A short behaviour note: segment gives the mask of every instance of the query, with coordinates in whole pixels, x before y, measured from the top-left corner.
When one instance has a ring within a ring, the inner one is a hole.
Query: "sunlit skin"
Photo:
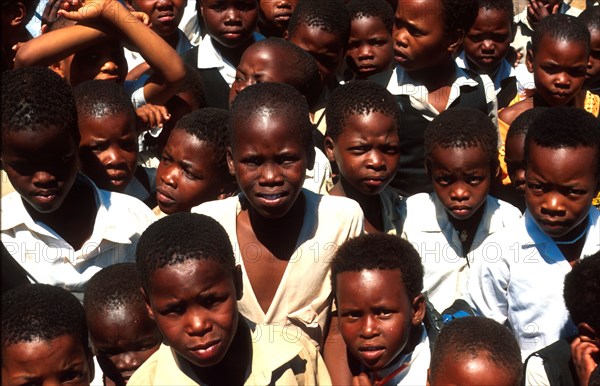
[[[497,70],[508,51],[512,38],[512,33],[511,29],[513,21],[508,12],[497,9],[492,9],[480,8],[478,14],[477,18],[474,24],[466,35],[464,41],[464,49],[468,60],[471,66],[478,72],[493,76]]]
[[[393,55],[393,44],[391,35],[382,20],[376,17],[363,17],[352,20],[351,25],[351,33],[346,52],[347,64],[354,74],[359,78],[364,78],[386,70],[390,68],[394,62]]]
[[[587,219],[592,200],[597,194],[600,181],[595,167],[598,163],[599,149],[594,147],[582,147],[553,149],[540,146],[532,142],[529,146],[526,174],[526,187],[525,196],[527,207],[533,218],[542,231],[557,241],[572,240],[582,232],[587,226]]]
[[[357,272],[347,271],[337,275],[336,298],[340,331],[350,354],[370,370],[378,370],[384,368],[400,355],[411,351],[415,348],[409,343],[415,331],[420,333],[416,327],[420,325],[424,312],[423,302],[420,296],[412,300],[408,295],[402,277],[402,272],[398,269],[392,270],[364,270]]]
[[[145,13],[149,16],[152,29],[173,47],[176,46],[178,39],[178,26],[183,16],[184,9],[188,0],[129,0],[136,11],[140,11]]]
[[[594,89],[600,87],[600,29],[590,29],[591,43],[591,48],[587,71],[586,74],[586,80],[584,86],[587,89]]]
[[[90,116],[80,113],[78,119],[81,139],[79,145],[79,152],[82,171],[89,177],[102,189],[118,192],[123,192],[134,176],[137,165],[138,146],[133,111],[130,112],[99,116]]]
[[[521,196],[524,196],[526,183],[525,176],[525,158],[524,154],[525,142],[525,135],[516,135],[506,139],[505,148],[505,161],[512,186]]]
[[[91,354],[80,340],[72,335],[62,335],[49,341],[43,340],[34,340],[30,342],[21,342],[7,345],[3,348],[2,357],[2,385],[10,386],[25,385],[40,385],[44,386],[57,385],[70,385],[74,386],[87,385],[91,382]]]
[[[258,6],[256,0],[201,0],[199,3],[200,10],[204,21],[207,33],[220,45],[226,48],[237,48],[248,42],[251,37],[256,25],[258,14]]]
[[[437,369],[435,374],[428,373],[427,386],[448,386],[452,385],[461,386],[515,386],[519,384],[520,374],[505,368],[492,360],[487,352],[479,352],[477,357],[469,358],[470,354],[458,354],[459,358],[455,355],[444,358]]]
[[[283,37],[289,23],[291,16],[295,9],[298,0],[259,0],[259,13],[258,24],[260,32],[267,37]]]

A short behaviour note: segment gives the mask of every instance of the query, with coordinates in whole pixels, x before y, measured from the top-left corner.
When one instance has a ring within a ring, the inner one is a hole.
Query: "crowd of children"
[[[2,2],[1,91],[1,245],[2,249],[1,384],[130,385],[599,385],[600,379],[600,6],[591,2],[583,12],[560,0],[531,0],[520,14],[511,0],[18,0]]]

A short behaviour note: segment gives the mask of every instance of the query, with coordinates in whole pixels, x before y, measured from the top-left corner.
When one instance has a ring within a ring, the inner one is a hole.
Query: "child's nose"
[[[403,27],[398,29],[394,29],[394,40],[395,44],[399,46],[405,47],[407,46],[406,35],[406,31]]]
[[[38,170],[40,171],[35,172],[32,177],[32,182],[35,186],[42,187],[43,187],[54,184],[56,182],[56,178],[55,175],[47,171],[43,170]]]
[[[482,51],[485,53],[493,53],[493,52],[495,49],[495,45],[493,40],[489,39],[484,39],[482,45]]]
[[[469,199],[470,198],[470,194],[469,190],[465,185],[461,183],[457,183],[454,188],[451,192],[451,199],[455,201],[465,201]]]
[[[166,184],[174,188],[177,188],[176,168],[172,167],[168,167],[166,171],[160,175],[160,177],[161,181]]]
[[[359,50],[358,55],[359,59],[368,59],[373,57],[373,54],[371,46],[367,44],[363,45],[359,48]]]
[[[104,156],[103,163],[108,166],[121,166],[127,162],[121,152],[118,149],[110,148],[104,153]]]
[[[282,181],[282,177],[278,170],[278,166],[271,164],[264,164],[260,170],[260,176],[259,183],[262,185],[268,185],[266,186],[275,185],[279,185]]]
[[[546,196],[542,203],[541,208],[542,213],[552,216],[560,216],[564,215],[565,211],[562,201],[558,192],[548,192]]]
[[[201,312],[189,311],[187,317],[186,330],[187,334],[191,336],[202,336],[211,330],[211,324]]]
[[[139,361],[136,356],[129,352],[127,352],[120,355],[115,365],[120,371],[123,371],[132,370],[140,366]]]
[[[119,68],[118,64],[114,61],[113,60],[109,60],[105,62],[101,69],[101,72],[107,73],[114,74],[118,73]]]
[[[369,155],[370,155],[367,160],[367,167],[369,167],[376,170],[380,170],[385,169],[385,163],[384,158],[381,153],[376,151],[372,151]]]
[[[224,23],[227,25],[233,23],[239,23],[241,19],[241,13],[238,9],[234,8],[228,8],[224,13],[223,18],[224,16]]]
[[[377,336],[377,324],[375,320],[375,316],[371,315],[373,316],[366,316],[364,317],[364,321],[361,327],[361,337],[364,338],[368,339]]]

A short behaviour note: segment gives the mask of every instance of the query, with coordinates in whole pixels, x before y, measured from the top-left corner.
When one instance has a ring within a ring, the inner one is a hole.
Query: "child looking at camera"
[[[141,237],[136,254],[136,261],[142,284],[142,291],[150,318],[154,320],[165,342],[133,375],[128,385],[253,385],[262,384],[285,385],[331,384],[328,373],[316,348],[301,336],[285,340],[277,326],[270,329],[252,329],[238,310],[238,301],[243,294],[241,268],[235,261],[234,254],[228,235],[221,225],[210,217],[189,213],[178,213],[159,220],[148,228]]]
[[[433,186],[433,194],[422,193],[409,197],[406,202],[407,212],[403,235],[420,253],[425,271],[424,287],[429,299],[436,309],[441,311],[451,306],[454,301],[466,297],[466,287],[471,265],[475,257],[485,245],[488,236],[503,229],[518,220],[522,214],[516,207],[489,195],[490,187],[498,172],[497,132],[488,117],[476,109],[449,109],[437,116],[427,128],[424,136],[425,146],[426,170]]]
[[[288,26],[289,22],[299,0],[259,0],[259,13],[257,26],[260,33],[266,37],[274,37],[283,38]]]

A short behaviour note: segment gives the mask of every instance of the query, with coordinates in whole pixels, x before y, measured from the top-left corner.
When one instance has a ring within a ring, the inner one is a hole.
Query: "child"
[[[474,316],[457,319],[445,326],[438,336],[432,353],[427,382],[427,386],[450,385],[481,385],[514,386],[520,385],[522,364],[519,347],[515,339],[507,328],[490,319]]]
[[[576,108],[556,107],[543,112],[529,129],[525,139],[526,189],[525,195],[527,210],[523,217],[515,226],[493,236],[486,243],[486,253],[475,260],[468,286],[471,304],[483,315],[510,326],[519,343],[523,358],[535,351],[559,339],[575,333],[575,327],[569,320],[567,311],[562,300],[562,283],[565,276],[579,259],[597,252],[600,244],[600,212],[590,205],[600,186],[600,122],[590,114]]]
[[[410,241],[420,253],[425,270],[424,287],[431,302],[437,310],[445,310],[456,300],[467,296],[466,287],[472,261],[485,247],[488,236],[509,226],[520,218],[521,214],[517,208],[489,195],[490,186],[498,172],[497,132],[487,116],[476,109],[449,109],[437,116],[427,128],[424,135],[426,170],[435,191],[431,194],[423,193],[409,197],[406,202],[407,212],[403,237]]]
[[[77,299],[65,289],[43,284],[30,284],[13,289],[2,296],[1,338],[2,342],[2,385],[45,384],[89,385],[93,375],[92,355],[88,346],[88,335],[85,316],[83,308]]]
[[[240,266],[235,264],[234,254],[226,230],[210,217],[188,213],[177,213],[160,220],[148,228],[141,237],[136,254],[136,260],[142,283],[142,293],[146,301],[149,316],[156,322],[165,342],[134,374],[130,380],[129,385],[244,385],[270,384],[275,385],[300,385],[331,384],[329,376],[316,348],[301,337],[286,340],[277,333],[281,330],[273,325],[271,330],[251,329],[239,312],[237,300],[242,296],[242,280]]]
[[[336,163],[339,171],[339,180],[329,192],[331,195],[351,198],[359,203],[365,217],[365,229],[367,233],[381,232],[401,235],[405,213],[405,206],[398,194],[387,186],[395,174],[400,155],[398,134],[400,114],[394,97],[381,86],[368,81],[351,81],[333,92],[327,103],[327,130],[325,140],[326,153],[330,161]]]
[[[598,356],[600,349],[600,291],[600,251],[575,264],[572,270],[565,276],[564,287],[564,300],[571,319],[578,329],[577,335],[562,339],[539,351],[532,354],[526,361],[525,384],[530,385],[563,385],[572,380],[572,385],[587,385],[592,370],[597,367],[600,360]]]
[[[514,35],[513,10],[513,0],[480,0],[478,15],[472,27],[465,35],[462,51],[455,60],[460,67],[469,69],[479,74],[485,74],[491,78],[494,84],[499,109],[507,106],[517,95],[517,84],[515,70],[506,58]]]
[[[262,39],[262,35],[255,33],[258,11],[257,0],[197,0],[198,13],[202,15],[206,29],[206,34],[200,44],[189,51],[184,57],[185,62],[191,66],[199,69],[204,82],[205,94],[212,96],[207,99],[208,107],[229,109],[228,97],[231,86],[235,79],[236,68],[239,64],[242,55],[246,48],[256,41]]]
[[[88,279],[102,268],[120,262],[132,260],[139,235],[154,219],[154,215],[142,202],[129,196],[98,189],[90,180],[78,173],[78,160],[77,145],[79,141],[76,107],[70,87],[64,80],[47,68],[30,67],[4,73],[2,77],[2,134],[2,165],[16,191],[1,199],[1,239],[12,256],[37,282],[53,284],[82,294]]]
[[[154,184],[156,170],[137,166],[138,147],[135,123],[136,115],[130,99],[120,86],[112,82],[92,80],[80,84],[73,90],[78,114],[78,125],[80,134],[79,153],[81,170],[101,189],[127,194],[145,202],[152,199],[156,188]]]
[[[362,0],[352,0],[346,4],[351,20],[351,30],[346,53],[346,62],[352,74],[352,78],[365,79],[370,76],[391,69],[394,61],[393,54],[392,28],[394,23],[393,10],[385,0],[366,1]]]
[[[287,30],[290,19],[296,7],[298,0],[259,0],[259,6],[258,29],[260,33],[266,37],[277,37],[282,38]]]
[[[88,323],[90,339],[98,362],[103,374],[96,374],[102,377],[104,384],[125,385],[135,370],[141,366],[160,347],[162,337],[153,320],[149,318],[146,308],[144,299],[140,291],[141,281],[134,263],[120,263],[103,269],[91,278],[86,289],[84,297],[84,307]]]
[[[0,55],[0,68],[1,72],[13,68],[15,51],[12,49],[16,44],[28,41],[33,38],[31,34],[27,29],[26,26],[32,18],[35,12],[39,0],[20,0],[18,1],[5,1],[0,5],[0,9],[2,14],[1,27],[2,34],[1,38]]]
[[[307,336],[317,345],[321,344],[324,326],[331,304],[331,289],[327,279],[330,271],[329,260],[337,245],[363,232],[363,216],[358,204],[346,198],[321,196],[302,188],[306,170],[313,162],[312,137],[307,105],[304,99],[292,86],[278,83],[260,83],[245,89],[238,95],[231,108],[229,121],[230,139],[228,162],[230,171],[235,175],[242,194],[223,200],[210,202],[192,209],[192,212],[207,214],[218,220],[226,229],[243,272],[244,294],[239,303],[241,314],[259,326],[278,325],[285,328],[289,336]]]
[[[591,37],[591,49],[587,72],[586,73],[586,80],[584,84],[584,89],[589,90],[596,95],[600,95],[600,6],[594,6],[586,9],[580,14],[579,19],[586,25]]]
[[[226,158],[226,149],[229,143],[227,136],[227,126],[228,114],[226,110],[211,108],[205,108],[188,114],[179,120],[170,135],[166,145],[163,150],[156,177],[158,207],[154,211],[159,217],[178,212],[188,212],[191,208],[204,202],[227,197],[233,194],[236,189],[235,179],[229,173]]]
[[[425,301],[422,293],[423,285],[423,270],[418,253],[408,242],[392,235],[372,234],[362,236],[348,241],[339,248],[332,263],[331,282],[334,290],[340,331],[352,360],[359,362],[352,370],[355,384],[359,384],[357,380],[366,378],[378,385],[425,385],[430,357],[429,340],[422,321],[425,316]]]
[[[476,0],[424,0],[416,3],[412,0],[399,0],[395,16],[395,24],[393,32],[395,58],[397,65],[391,75],[388,72],[383,80],[378,78],[397,99],[401,111],[400,138],[400,163],[397,175],[390,185],[406,196],[421,192],[431,192],[433,188],[425,171],[423,134],[430,121],[436,116],[447,109],[459,106],[476,108],[488,115],[495,121],[496,111],[494,88],[488,78],[485,82],[478,75],[473,76],[456,65],[453,56],[460,47],[464,36],[476,19],[478,8]]]

